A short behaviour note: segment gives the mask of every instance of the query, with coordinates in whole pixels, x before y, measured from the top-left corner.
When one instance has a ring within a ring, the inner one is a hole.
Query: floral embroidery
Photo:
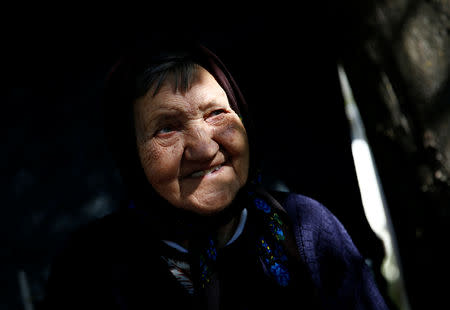
[[[278,214],[263,200],[255,197],[254,202],[258,210],[264,211],[264,219],[270,230],[271,234],[270,238],[260,237],[258,244],[258,251],[266,268],[270,274],[277,282],[281,286],[286,286],[289,284],[290,276],[287,267],[284,265],[288,262],[282,246],[279,242],[285,240],[285,236],[282,227],[283,223]],[[270,245],[268,240],[273,239],[273,245]]]
[[[255,198],[254,201],[257,208],[258,209],[268,214],[271,210],[270,206],[267,204],[262,200],[258,198]]]

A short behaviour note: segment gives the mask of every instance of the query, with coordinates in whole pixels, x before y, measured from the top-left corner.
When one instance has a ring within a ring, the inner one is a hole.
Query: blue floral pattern
[[[287,261],[287,257],[284,253],[283,247],[279,241],[285,240],[285,235],[282,229],[283,222],[281,220],[278,214],[263,200],[255,197],[254,202],[257,209],[263,212],[263,217],[271,232],[271,236],[267,237],[260,237],[258,245],[258,251],[267,270],[279,285],[284,287],[289,284],[290,276],[286,265]],[[270,245],[268,240],[273,239],[273,245]]]

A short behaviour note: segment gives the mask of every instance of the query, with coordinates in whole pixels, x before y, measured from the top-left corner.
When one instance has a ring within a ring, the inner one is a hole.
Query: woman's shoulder
[[[63,246],[53,258],[50,267],[50,271],[46,286],[45,309],[55,309],[106,308],[110,308],[107,303],[111,301],[109,295],[112,289],[118,287],[122,274],[126,274],[128,266],[139,258],[139,248],[143,252],[141,240],[133,237],[137,230],[133,225],[127,212],[117,211],[85,223],[72,232],[66,239]],[[86,303],[88,299],[92,306]]]
[[[313,280],[326,294],[326,303],[335,308],[344,309],[353,309],[355,304],[362,305],[368,305],[372,309],[387,309],[385,303],[378,290],[370,269],[341,222],[326,206],[316,199],[294,192],[283,192],[269,191],[287,213],[292,223],[299,253],[310,270]]]
[[[122,212],[115,211],[108,214],[98,218],[92,219],[84,223],[71,232],[68,237],[67,244],[71,244],[75,245],[80,243],[85,245],[92,244],[97,244],[97,246],[99,242],[104,242],[109,239],[116,237],[115,235],[119,235],[119,227],[126,225],[126,220],[123,216]]]
[[[277,200],[288,215],[293,225],[298,240],[302,240],[302,244],[307,248],[317,248],[329,249],[333,248],[333,252],[337,251],[347,254],[351,251],[355,255],[359,256],[359,252],[355,246],[348,232],[340,220],[324,204],[317,200],[308,196],[294,192],[280,192],[272,191],[271,194]]]
[[[65,264],[75,261],[91,265],[102,264],[102,262],[111,260],[112,257],[119,259],[123,254],[132,250],[139,243],[139,239],[142,234],[138,231],[139,229],[129,212],[120,210],[108,214],[102,217],[94,219],[83,224],[68,234],[60,249],[55,256],[53,260],[56,264],[60,263]]]
[[[276,199],[291,218],[296,220],[303,224],[312,224],[314,223],[321,224],[324,220],[339,221],[331,211],[322,203],[318,200],[309,196],[295,192],[287,191],[276,191],[272,190],[268,192]]]

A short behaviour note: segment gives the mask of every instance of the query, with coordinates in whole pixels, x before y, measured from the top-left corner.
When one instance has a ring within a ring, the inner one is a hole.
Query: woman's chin
[[[187,198],[183,204],[179,206],[183,209],[200,215],[209,216],[217,214],[221,212],[227,208],[232,202],[236,194],[232,193],[217,192],[210,195],[192,196]]]
[[[216,204],[198,204],[200,203],[191,204],[184,206],[183,209],[190,211],[199,215],[210,216],[217,214],[226,209],[227,207],[231,202],[232,201],[229,202],[220,204],[214,203]]]
[[[201,215],[212,215],[220,212],[227,208],[227,206],[231,204],[240,188],[239,182],[221,182],[217,184],[212,184],[215,186],[200,186],[193,189],[189,188],[185,188],[176,195],[171,195],[167,197],[170,203],[176,207]]]

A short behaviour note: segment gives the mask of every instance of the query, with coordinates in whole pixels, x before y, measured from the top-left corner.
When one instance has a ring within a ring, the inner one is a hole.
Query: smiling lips
[[[211,174],[219,170],[224,165],[220,164],[218,165],[213,167],[206,170],[198,171],[195,172],[187,176],[193,178],[203,177],[203,176]]]

